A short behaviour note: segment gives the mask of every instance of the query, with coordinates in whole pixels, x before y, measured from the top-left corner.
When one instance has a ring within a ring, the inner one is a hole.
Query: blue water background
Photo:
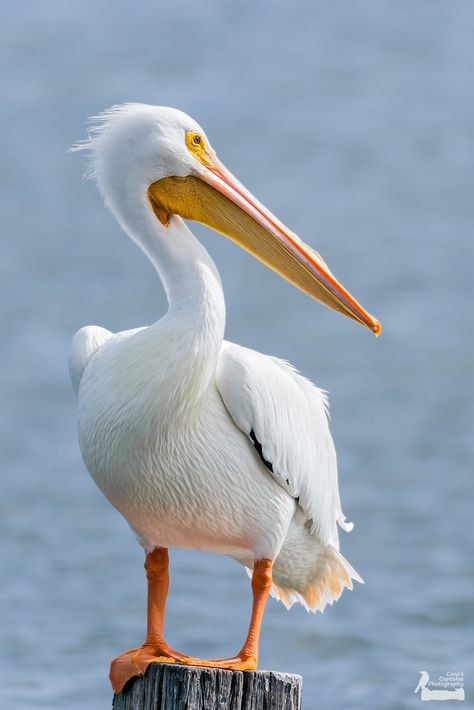
[[[85,135],[84,118],[116,102],[139,101],[177,106],[199,119],[222,159],[261,200],[326,258],[336,274],[383,323],[384,333],[377,341],[366,331],[309,300],[222,237],[196,229],[221,270],[228,307],[227,338],[288,359],[332,395],[332,429],[338,448],[343,506],[355,532],[342,536],[342,551],[367,581],[317,617],[269,601],[262,634],[261,667],[303,673],[306,710],[417,708],[421,700],[413,692],[422,668],[434,677],[447,671],[464,671],[468,706],[474,683],[473,575],[474,223],[474,5],[471,0],[221,1],[20,0],[0,3],[1,107],[0,116],[1,301],[0,656],[0,707],[12,710],[98,710],[111,706],[107,676],[110,657],[142,640],[146,613],[142,553],[124,521],[95,488],[80,459],[75,433],[75,404],[66,368],[70,337],[82,324],[97,323],[116,331],[152,322],[165,311],[164,295],[152,268],[105,211],[93,186],[82,182],[83,156],[66,154],[66,147]],[[171,644],[192,654],[211,657],[233,654],[243,638],[250,605],[249,582],[238,564],[221,557],[182,551],[171,553],[171,588],[167,625]]]

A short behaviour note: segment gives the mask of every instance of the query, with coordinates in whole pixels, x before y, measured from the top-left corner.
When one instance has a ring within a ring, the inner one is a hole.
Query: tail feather
[[[331,605],[338,600],[344,589],[352,590],[354,581],[364,584],[361,577],[339,551],[338,539],[336,534],[331,543],[326,544],[308,530],[303,520],[295,516],[290,525],[283,544],[273,566],[273,582],[270,592],[271,596],[282,602],[287,609],[299,602],[306,610],[314,612],[324,610],[327,605]],[[251,577],[250,560],[240,558],[239,561],[244,565],[249,576]]]
[[[350,564],[335,548],[328,547],[325,549],[324,560],[320,560],[314,575],[305,586],[300,585],[297,580],[285,579],[276,566],[270,593],[272,597],[282,602],[287,609],[291,608],[295,603],[300,603],[307,611],[316,612],[323,612],[327,605],[331,605],[340,598],[344,588],[353,590],[353,581],[364,584],[363,580]],[[246,567],[246,572],[250,578],[252,575],[252,570]]]
[[[353,590],[353,580],[363,584],[363,580],[346,559],[334,548],[327,547],[325,552],[324,559],[320,561],[311,579],[303,586],[294,580],[281,579],[282,575],[276,574],[270,593],[275,598],[283,603],[287,609],[296,603],[300,603],[309,611],[314,612],[318,611],[323,612],[325,607],[332,604],[339,599],[344,589]]]

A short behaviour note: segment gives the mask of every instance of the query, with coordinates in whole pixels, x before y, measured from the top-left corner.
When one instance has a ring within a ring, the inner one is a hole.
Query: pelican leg
[[[111,662],[109,677],[114,691],[118,693],[122,690],[126,682],[132,677],[143,674],[151,661],[175,663],[186,657],[182,654],[172,649],[164,639],[164,619],[165,607],[169,586],[169,578],[168,567],[169,563],[168,552],[167,548],[155,548],[146,555],[145,566],[148,585],[147,614],[147,628],[145,641],[141,647],[127,650]]]
[[[188,657],[179,659],[178,662],[187,665],[202,666],[238,670],[256,670],[258,663],[258,654],[260,631],[265,607],[272,582],[272,561],[267,559],[255,561],[252,579],[253,604],[249,628],[246,640],[240,652],[234,658],[204,660]]]

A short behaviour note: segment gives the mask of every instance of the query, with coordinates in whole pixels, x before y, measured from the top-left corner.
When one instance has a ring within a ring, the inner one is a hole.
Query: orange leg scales
[[[110,679],[114,692],[119,693],[129,679],[137,675],[143,675],[151,662],[178,663],[187,665],[211,667],[235,670],[255,670],[258,662],[258,649],[260,630],[265,606],[272,582],[272,562],[268,560],[255,561],[252,579],[253,605],[249,629],[246,640],[240,652],[234,658],[205,660],[190,657],[173,650],[164,639],[164,614],[169,585],[168,560],[168,551],[164,548],[157,548],[147,554],[145,564],[148,584],[147,631],[145,642],[141,647],[127,650],[111,662]]]

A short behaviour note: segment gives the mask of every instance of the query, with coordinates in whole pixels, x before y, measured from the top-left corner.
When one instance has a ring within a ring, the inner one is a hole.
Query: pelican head
[[[202,223],[234,241],[287,280],[316,300],[365,326],[379,336],[381,329],[379,322],[366,311],[335,278],[319,254],[303,242],[256,199],[219,160],[202,128],[190,117],[176,109],[138,104],[128,104],[105,111],[97,119],[89,140],[77,145],[75,149],[88,148],[92,154],[90,174],[95,177],[106,202],[122,223],[121,215],[126,207],[129,213],[145,201],[148,212],[152,210],[161,227],[162,238],[166,240],[168,231],[174,220],[181,218]]]

